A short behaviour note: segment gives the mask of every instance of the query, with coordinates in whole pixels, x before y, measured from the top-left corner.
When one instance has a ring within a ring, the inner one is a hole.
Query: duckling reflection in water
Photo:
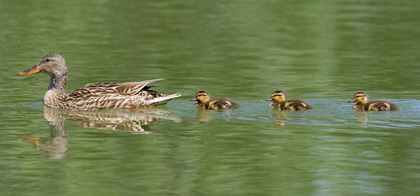
[[[196,121],[199,123],[206,123],[210,122],[211,118],[211,115],[212,111],[210,110],[208,110],[201,108],[196,111],[197,119],[196,117]]]
[[[353,99],[348,101],[348,103],[355,102],[357,103],[351,107],[354,108],[352,109],[359,111],[394,111],[399,109],[397,105],[391,102],[387,101],[368,101],[368,95],[364,92],[360,91],[355,93]]]
[[[280,90],[273,92],[270,98],[269,98],[265,101],[270,101],[274,102],[270,104],[269,107],[273,109],[285,110],[292,111],[299,111],[312,110],[313,108],[313,106],[309,105],[309,104],[302,100],[286,100],[286,96],[285,92],[284,92]]]
[[[367,125],[369,121],[369,117],[367,112],[356,112],[355,115],[356,118],[355,121],[357,127],[366,128],[367,128]]]
[[[211,99],[209,93],[206,91],[198,91],[195,96],[196,97],[189,100],[192,101],[197,101],[197,103],[193,105],[195,106],[193,107],[200,108],[201,108],[213,110],[228,109],[232,109],[239,108],[239,105],[231,100],[226,98],[217,98]]]
[[[281,110],[283,111],[273,111],[273,113],[270,113],[270,117],[273,118],[274,118],[271,122],[272,125],[280,126],[284,126],[286,125],[286,121],[285,120],[287,119],[288,115],[287,111]],[[280,119],[282,120],[279,120]]]
[[[51,130],[51,133],[49,137],[33,137],[25,135],[20,137],[22,140],[33,144],[43,153],[43,158],[54,159],[60,159],[64,157],[64,154],[67,150],[67,146],[68,140],[65,125],[65,120],[68,118],[73,121],[78,126],[86,128],[90,128],[121,131],[125,131],[133,133],[144,134],[148,134],[149,132],[145,130],[144,126],[160,123],[161,119],[167,119],[178,123],[182,120],[176,117],[172,117],[169,111],[161,109],[152,109],[150,108],[135,112],[131,112],[114,110],[88,111],[76,111],[61,109],[55,109],[44,106],[44,118],[47,120]]]

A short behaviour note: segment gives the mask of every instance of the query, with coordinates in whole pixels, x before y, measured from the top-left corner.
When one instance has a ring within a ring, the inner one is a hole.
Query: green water
[[[420,195],[420,9],[420,1],[364,1],[348,0],[326,1],[249,1],[193,1],[68,1],[59,2],[43,1],[20,1],[2,0],[0,7],[0,195],[320,195]],[[17,73],[34,65],[45,53],[59,53],[67,60],[69,69],[68,93],[89,83],[110,81],[119,82],[166,78],[167,80],[156,83],[155,89],[164,93],[180,92],[184,95],[162,107],[129,112],[123,111],[76,112],[43,108],[41,100],[48,85],[48,76],[44,74],[21,77]],[[355,92],[364,90],[373,98],[389,100],[399,105],[400,110],[396,112],[355,112],[347,102]],[[228,97],[238,102],[242,107],[233,111],[201,111],[194,108],[189,100],[199,90],[206,90],[216,97]],[[289,97],[304,99],[316,108],[312,112],[283,112],[269,110],[266,100],[274,90],[285,90]]]

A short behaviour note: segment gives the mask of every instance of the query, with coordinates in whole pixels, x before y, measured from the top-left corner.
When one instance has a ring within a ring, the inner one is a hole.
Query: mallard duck
[[[353,99],[348,101],[349,103],[354,102],[356,102],[356,105],[353,105],[352,108],[359,111],[392,111],[397,110],[399,109],[397,105],[391,102],[385,101],[369,101],[368,103],[368,95],[364,92],[356,92]]]
[[[314,108],[303,100],[286,100],[286,93],[280,90],[277,91],[273,92],[270,98],[269,98],[265,101],[272,101],[274,102],[269,105],[270,108],[275,109],[285,110],[294,111],[310,110]]]
[[[211,99],[209,93],[206,91],[198,91],[195,96],[196,97],[189,100],[192,101],[197,101],[197,103],[193,105],[197,108],[201,108],[214,110],[225,109],[232,109],[239,108],[239,105],[231,100],[226,98],[219,98]]]
[[[138,82],[115,83],[111,82],[99,83],[94,83],[88,84],[83,87],[76,90],[72,93],[66,94],[65,90],[68,70],[65,59],[58,54],[45,54],[35,66],[19,73],[19,75],[28,75],[42,72],[50,75],[50,84],[43,98],[43,103],[47,106],[53,108],[61,108],[75,110],[89,110],[112,109],[128,109],[151,106],[162,105],[166,103],[170,100],[181,96],[181,94],[176,93],[165,95],[151,89],[147,85],[153,82],[159,81],[164,79],[155,79]]]

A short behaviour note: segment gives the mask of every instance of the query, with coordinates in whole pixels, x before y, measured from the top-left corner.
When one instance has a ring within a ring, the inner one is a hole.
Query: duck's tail
[[[164,95],[160,97],[155,98],[149,101],[153,104],[151,105],[161,105],[165,104],[169,101],[173,99],[181,96],[181,94],[179,93],[172,93],[174,94]]]

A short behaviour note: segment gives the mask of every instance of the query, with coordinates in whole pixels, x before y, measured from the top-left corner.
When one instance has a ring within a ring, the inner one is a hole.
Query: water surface
[[[127,1],[123,3],[118,1],[23,2],[6,0],[0,3],[0,134],[0,191],[2,195],[420,195],[420,189],[420,114],[420,76],[420,26],[419,21],[420,5],[418,1],[356,1],[352,0],[299,2],[295,1]],[[41,99],[48,85],[48,75],[42,74],[20,77],[17,73],[34,65],[46,53],[60,53],[68,61],[69,73],[67,93],[88,83],[111,81],[115,82],[138,81],[159,78],[168,79],[156,83],[156,90],[165,93],[180,92],[184,96],[161,107],[128,111],[76,112],[44,108]],[[194,109],[190,100],[198,90],[207,90],[215,97],[230,97],[242,106],[235,111],[205,111]],[[401,109],[395,112],[355,112],[347,102],[356,91],[366,91],[372,99],[388,100],[396,103]],[[265,100],[274,90],[285,90],[290,98],[304,99],[315,107],[312,112],[286,112],[270,110]]]

